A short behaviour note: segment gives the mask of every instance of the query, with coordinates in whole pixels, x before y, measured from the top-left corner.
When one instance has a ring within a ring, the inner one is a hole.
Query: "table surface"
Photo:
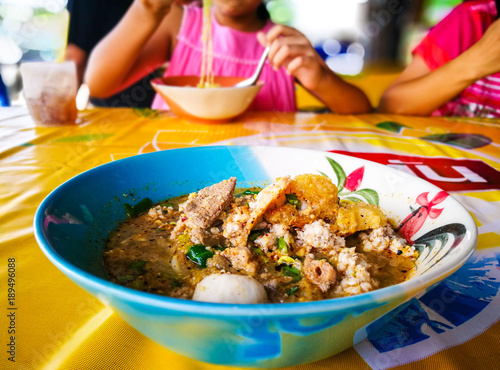
[[[377,114],[349,116],[328,114],[257,112],[248,113],[233,123],[208,125],[184,121],[170,113],[143,109],[100,108],[80,112],[78,125],[49,128],[35,127],[25,107],[0,108],[0,283],[3,296],[0,307],[0,331],[1,335],[0,368],[17,369],[226,369],[185,358],[158,345],[133,329],[107,307],[74,284],[53,266],[40,250],[34,238],[32,224],[35,211],[45,196],[60,184],[84,171],[105,163],[138,154],[184,147],[211,145],[263,145],[296,147],[340,152],[372,160],[413,173],[445,189],[471,212],[479,228],[479,240],[476,253],[460,270],[431,291],[408,301],[393,321],[353,347],[333,357],[300,367],[300,369],[381,369],[399,365],[402,369],[450,368],[495,368],[500,362],[500,266],[500,121],[472,119],[390,116]],[[384,347],[384,340],[391,336],[397,348]],[[433,295],[445,292],[450,299],[432,300]],[[16,274],[12,285],[8,284],[9,271]]]

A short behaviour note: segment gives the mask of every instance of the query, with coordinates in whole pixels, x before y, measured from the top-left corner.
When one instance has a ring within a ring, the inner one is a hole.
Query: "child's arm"
[[[85,79],[90,91],[90,95],[94,97],[108,97],[122,90],[126,87],[154,70],[160,65],[169,59],[175,37],[179,29],[182,16],[182,8],[175,4],[175,0],[135,0],[122,19],[108,35],[97,44],[90,55],[85,75]]]
[[[300,84],[319,99],[332,111],[340,114],[363,113],[369,112],[373,109],[368,99],[362,90],[348,83],[331,71],[314,49],[306,37],[295,29],[277,24],[266,34],[259,33],[258,38],[263,45],[271,45],[269,60],[276,69],[283,65],[287,72],[294,76]]]
[[[479,79],[500,71],[500,22],[496,21],[488,29],[480,40],[466,51],[446,64],[432,71],[427,66],[422,57],[415,55],[411,63],[391,85],[387,88],[382,97],[379,108],[379,112],[413,115],[428,115],[438,108],[458,95],[466,88]]]

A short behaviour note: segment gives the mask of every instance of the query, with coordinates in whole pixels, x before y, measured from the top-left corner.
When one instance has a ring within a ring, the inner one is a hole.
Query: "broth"
[[[123,222],[110,236],[103,253],[104,266],[112,281],[131,288],[177,298],[206,300],[219,302],[230,287],[218,282],[216,288],[200,284],[206,277],[245,275],[260,291],[257,301],[277,303],[310,301],[355,295],[402,282],[411,274],[418,252],[396,233],[392,225],[379,207],[372,204],[339,202],[335,185],[327,177],[316,175],[300,175],[292,179],[284,177],[264,189],[234,189],[235,179],[226,180],[198,192],[144,207],[146,211]],[[254,289],[243,282],[242,289]]]

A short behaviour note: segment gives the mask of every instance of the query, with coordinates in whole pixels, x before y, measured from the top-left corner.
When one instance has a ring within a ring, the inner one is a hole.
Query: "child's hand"
[[[277,69],[283,66],[289,74],[293,75],[306,89],[315,90],[324,75],[328,72],[328,68],[305,36],[295,29],[281,25],[277,25],[270,29],[267,34],[261,33],[257,35],[259,42],[264,46],[270,45],[269,59],[272,66]]]
[[[144,8],[149,11],[155,14],[164,15],[170,12],[171,7],[174,3],[180,5],[189,3],[195,0],[135,0],[140,3],[141,3]]]
[[[478,75],[478,79],[498,72],[500,71],[500,20],[495,20],[488,28],[480,40],[469,49],[467,53],[472,56],[472,60],[476,66]],[[464,66],[464,68],[470,68],[473,66]]]

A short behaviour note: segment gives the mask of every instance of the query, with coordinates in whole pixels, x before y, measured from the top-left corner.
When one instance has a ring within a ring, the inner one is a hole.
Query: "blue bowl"
[[[170,150],[135,156],[106,164],[85,172],[64,183],[47,196],[37,210],[34,222],[35,236],[43,252],[55,266],[78,285],[108,305],[129,324],[149,338],[175,352],[197,360],[224,365],[267,368],[285,367],[320,360],[345,350],[364,338],[364,327],[420,292],[448,276],[460,267],[474,251],[477,241],[477,229],[469,213],[455,200],[431,184],[418,178],[372,162],[337,154],[309,150],[273,147],[236,147],[206,147]],[[237,187],[265,186],[279,176],[321,172],[341,186],[346,175],[364,166],[361,186],[371,192],[353,192],[347,196],[371,195],[396,222],[402,222],[413,213],[409,207],[428,195],[441,194],[441,214],[435,219],[427,219],[411,238],[421,252],[414,277],[400,284],[356,296],[303,303],[238,305],[200,302],[166,297],[138,291],[114,284],[107,279],[103,266],[101,252],[107,236],[126,216],[123,203],[134,204],[147,197],[154,202],[195,191],[232,176],[238,179]]]

